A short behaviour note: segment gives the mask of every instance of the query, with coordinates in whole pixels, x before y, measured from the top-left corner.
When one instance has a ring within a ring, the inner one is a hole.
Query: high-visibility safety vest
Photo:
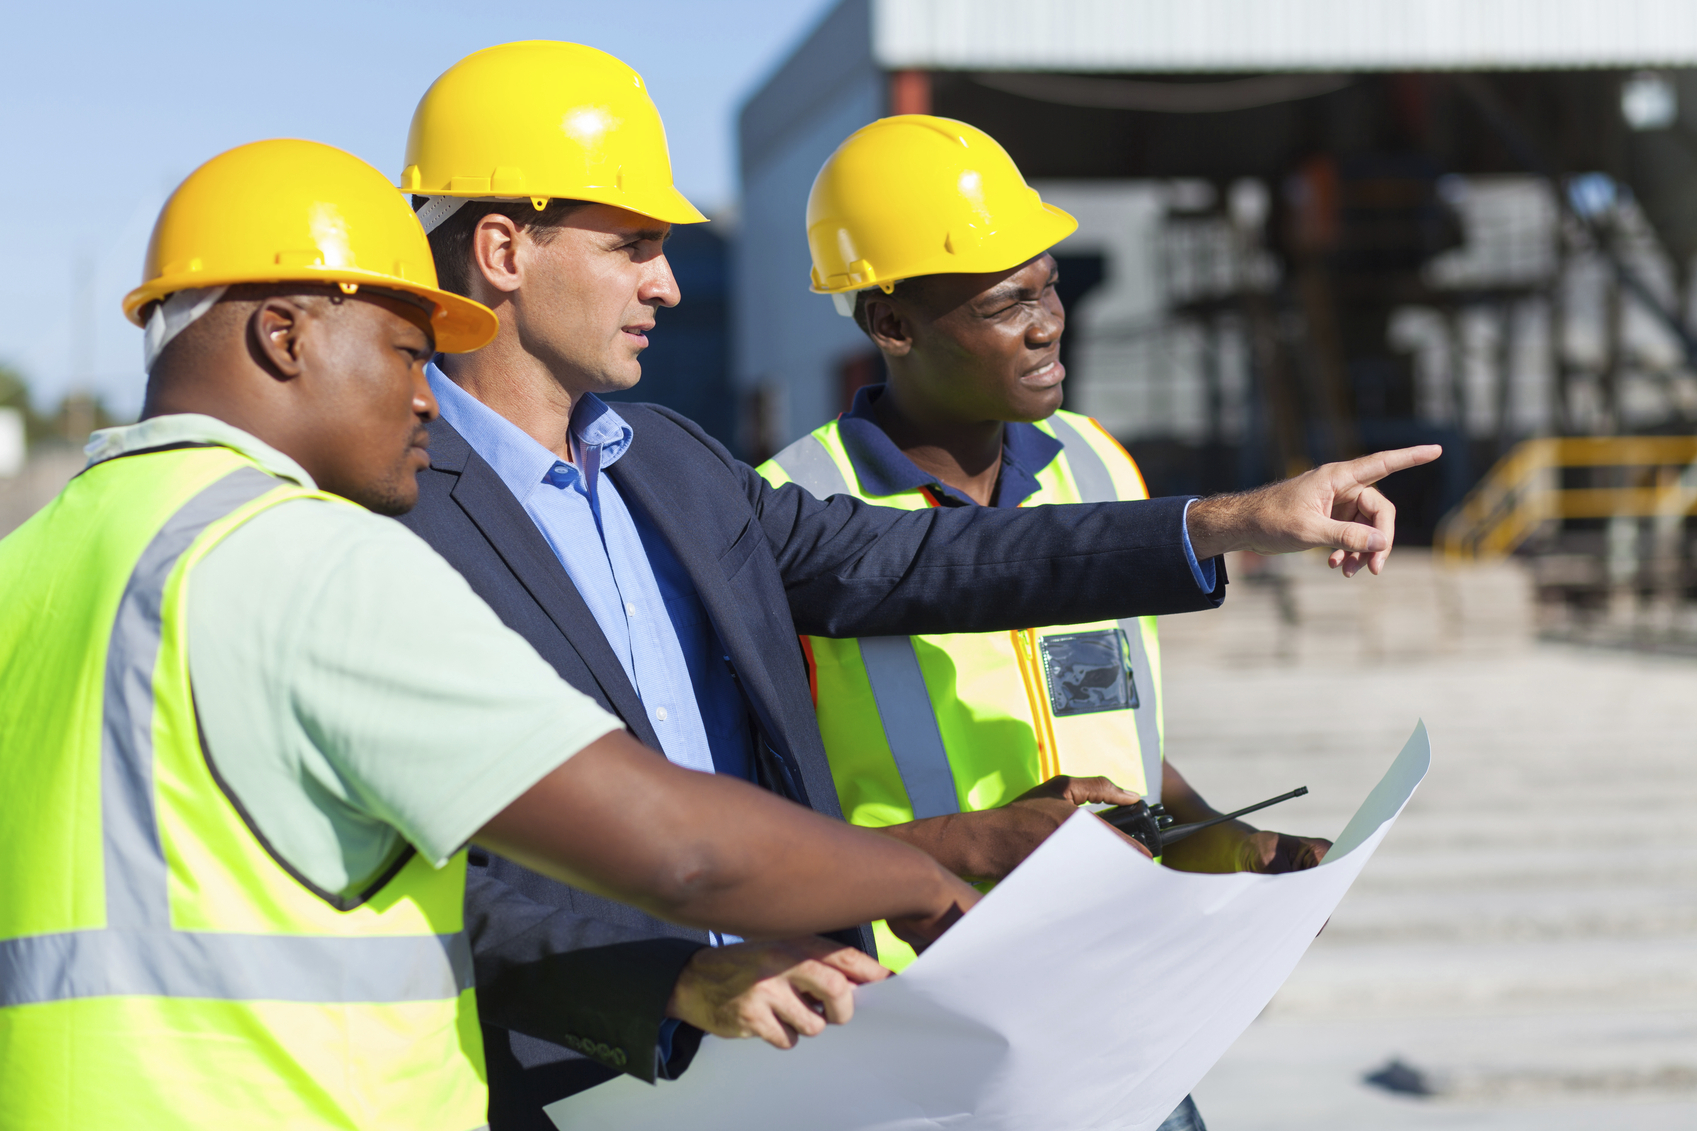
[[[199,738],[187,654],[186,596],[196,563],[227,534],[269,507],[302,497],[335,498],[278,480],[232,449],[197,447],[121,456],[92,466],[0,546],[0,1018],[0,1129],[56,1130],[109,1127],[169,1131],[325,1128],[467,1131],[487,1122],[485,1074],[462,911],[465,881],[464,851],[439,870],[412,853],[360,900],[340,901],[314,893],[271,854],[225,789]]]
[[[914,819],[999,806],[1055,775],[1104,776],[1154,802],[1160,797],[1162,747],[1161,678],[1155,617],[1143,617],[1009,632],[845,639],[803,637],[812,668],[819,724],[844,815],[857,826],[882,827]],[[1038,489],[1020,505],[1145,499],[1148,491],[1133,459],[1090,417],[1062,411],[1035,426],[1061,442],[1064,450],[1037,474]],[[922,489],[875,496],[864,490],[834,420],[786,448],[759,469],[773,485],[794,481],[819,498],[846,492],[876,505],[915,510],[934,504]],[[880,962],[900,969],[913,954],[880,923],[875,926]]]

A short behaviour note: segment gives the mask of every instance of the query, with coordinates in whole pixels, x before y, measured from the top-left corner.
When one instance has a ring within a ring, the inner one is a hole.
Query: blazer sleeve
[[[792,483],[774,489],[756,470],[727,456],[775,556],[798,629],[805,634],[837,637],[995,631],[1211,609],[1223,603],[1226,578],[1223,561],[1216,559],[1216,585],[1211,593],[1198,587],[1185,548],[1184,513],[1191,496],[1142,501],[1013,508],[947,506],[905,511],[871,505],[845,494],[819,500]]]
[[[651,933],[579,915],[529,898],[475,865],[468,869],[465,916],[472,947],[479,1014],[484,1022],[561,1045],[652,1084],[660,1067],[675,1076],[686,1064],[700,1035],[690,1028],[687,1040],[671,1042],[677,1052],[669,1066],[657,1066],[657,1051],[667,1003],[681,970],[703,944],[683,939],[654,937]]]
[[[1185,552],[1182,525],[1187,498],[1010,509],[982,507],[939,507],[907,512],[872,506],[844,494],[819,502],[794,483],[773,489],[750,468],[750,489],[783,577],[796,623],[803,633],[831,637],[982,632],[1186,612],[1217,607],[1224,600],[1224,563],[1217,563],[1215,590],[1207,593],[1197,585]]]

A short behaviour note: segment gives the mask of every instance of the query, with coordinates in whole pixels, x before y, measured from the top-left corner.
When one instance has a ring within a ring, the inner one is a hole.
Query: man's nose
[[[663,307],[675,307],[681,300],[681,293],[667,258],[663,254],[658,256],[650,263],[638,295],[640,301],[645,302],[656,301]]]
[[[1028,341],[1035,345],[1046,346],[1052,343],[1061,336],[1065,325],[1065,314],[1058,301],[1039,304],[1039,315],[1033,319],[1028,334]]]
[[[439,415],[439,405],[421,368],[415,376],[415,386],[412,406],[414,413],[426,423],[434,421]]]

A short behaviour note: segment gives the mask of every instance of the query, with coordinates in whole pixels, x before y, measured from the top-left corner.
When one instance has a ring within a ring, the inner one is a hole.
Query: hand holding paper
[[[549,1106],[549,1114],[565,1131],[629,1131],[673,1124],[699,1130],[930,1131],[940,1124],[972,1131],[1091,1128],[1153,1131],[1277,992],[1399,814],[1430,765],[1429,743],[1421,724],[1318,867],[1284,875],[1174,873],[1137,855],[1100,821],[1076,815],[901,976],[858,988],[855,1021],[785,1053],[754,1042],[707,1040],[684,1078],[654,1087],[623,1078]]]

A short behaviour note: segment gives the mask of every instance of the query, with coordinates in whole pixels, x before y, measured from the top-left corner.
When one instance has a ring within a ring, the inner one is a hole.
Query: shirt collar
[[[110,459],[136,452],[175,445],[200,444],[227,447],[244,455],[270,474],[290,480],[307,489],[318,489],[315,481],[296,461],[243,430],[211,416],[191,413],[158,416],[130,425],[99,430],[92,434],[84,449],[90,467]]]
[[[839,418],[838,427],[846,453],[866,495],[885,496],[928,487],[940,500],[969,505],[975,502],[914,464],[876,423],[872,406],[885,389],[882,384],[860,388],[849,411]],[[1064,450],[1061,442],[1029,423],[1011,422],[1004,424],[1002,464],[993,501],[997,507],[1017,507],[1039,489],[1036,476]]]
[[[433,360],[425,370],[442,416],[491,467],[512,493],[521,500],[545,480],[557,486],[577,479],[576,470],[517,426],[453,382]],[[633,429],[608,405],[592,394],[583,394],[574,406],[569,426],[576,450],[598,449],[598,467],[603,471],[622,456],[633,440]],[[567,469],[557,474],[556,467]],[[594,489],[586,485],[586,493]]]

